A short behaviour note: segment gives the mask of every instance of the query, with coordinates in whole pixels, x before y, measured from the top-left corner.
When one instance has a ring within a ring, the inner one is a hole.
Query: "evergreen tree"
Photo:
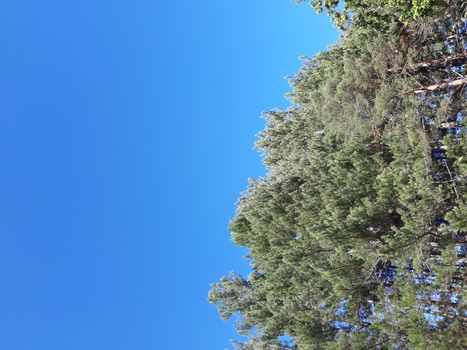
[[[237,331],[248,338],[247,342],[233,344],[239,349],[463,349],[466,314],[465,306],[467,203],[465,198],[467,169],[467,141],[465,137],[467,46],[465,4],[460,1],[349,1],[344,4],[337,1],[310,1],[318,11],[327,10],[345,31],[340,43],[310,59],[304,59],[303,67],[290,81],[293,91],[288,95],[292,105],[288,110],[273,110],[265,114],[266,128],[259,134],[256,145],[269,171],[264,178],[252,179],[237,205],[237,213],[230,224],[233,242],[249,249],[248,257],[253,271],[247,278],[232,273],[212,285],[208,300],[217,306],[223,320],[238,316]]]

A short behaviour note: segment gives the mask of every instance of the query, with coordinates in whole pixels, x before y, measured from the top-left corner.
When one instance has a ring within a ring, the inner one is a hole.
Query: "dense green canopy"
[[[430,14],[434,14],[446,8],[453,1],[445,0],[438,1],[434,0],[414,0],[410,1],[404,0],[346,0],[345,2],[340,0],[294,0],[298,3],[308,2],[319,13],[325,11],[329,14],[339,27],[344,28],[350,25],[350,23],[360,26],[383,26],[392,20],[398,19],[406,23],[411,20],[415,20],[419,18]]]
[[[467,221],[467,204],[465,199],[467,168],[467,142],[464,129],[467,44],[465,6],[462,1],[348,1],[343,5],[336,1],[311,1],[312,7],[330,12],[346,30],[341,42],[303,63],[303,67],[290,82],[293,90],[289,95],[291,106],[286,110],[273,110],[265,114],[266,126],[256,144],[268,169],[266,177],[250,181],[248,188],[238,202],[237,213],[230,224],[233,242],[250,249],[248,257],[253,271],[247,278],[231,273],[212,285],[208,300],[218,307],[223,320],[238,314],[237,332],[248,337],[246,344],[234,343],[240,349],[462,349],[465,341],[465,264]]]

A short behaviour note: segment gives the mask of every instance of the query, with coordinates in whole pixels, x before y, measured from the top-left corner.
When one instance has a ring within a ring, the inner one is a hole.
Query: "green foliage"
[[[336,1],[312,1],[312,6],[340,16],[346,12],[353,26],[341,43],[304,62],[303,67],[290,82],[293,90],[288,96],[293,106],[286,110],[273,110],[264,114],[267,128],[258,135],[257,147],[269,172],[264,178],[250,180],[247,189],[237,203],[237,212],[229,226],[234,242],[249,249],[248,257],[253,271],[247,279],[232,273],[212,285],[208,300],[217,306],[223,319],[237,317],[237,331],[249,338],[245,344],[235,342],[236,349],[387,349],[396,347],[406,349],[462,349],[463,316],[465,312],[465,272],[461,266],[458,251],[467,228],[466,178],[467,162],[467,139],[451,127],[449,136],[439,136],[459,111],[466,113],[464,94],[460,89],[433,86],[433,82],[453,80],[443,49],[436,46],[451,30],[453,19],[443,22],[442,16],[455,15],[458,2],[428,1],[349,1],[343,5]],[[409,16],[413,21],[403,27],[404,16]],[[294,343],[282,341],[285,335],[292,337]]]
[[[435,0],[412,0],[411,4],[408,7],[407,4],[408,2],[404,0],[393,0],[389,2],[390,6],[402,8],[405,10],[401,14],[401,19],[406,21],[411,20],[415,20],[428,13],[432,10],[435,4]]]
[[[339,28],[344,29],[349,27],[350,25],[368,27],[368,26],[382,28],[390,19],[398,19],[407,24],[409,22],[430,14],[440,7],[448,5],[450,1],[420,0],[414,0],[410,1],[404,0],[349,0],[345,1],[333,0],[296,0],[297,3],[308,2],[315,9],[317,13],[325,12],[329,15]]]

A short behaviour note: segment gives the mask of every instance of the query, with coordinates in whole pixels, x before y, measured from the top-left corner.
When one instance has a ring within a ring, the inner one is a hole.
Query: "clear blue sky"
[[[222,323],[215,309],[206,302],[209,284],[231,270],[248,271],[247,263],[240,258],[245,252],[231,243],[227,228],[238,194],[245,189],[248,176],[256,177],[264,173],[258,154],[252,148],[256,133],[262,129],[261,111],[287,104],[282,95],[289,90],[284,76],[294,74],[299,66],[298,55],[313,55],[338,38],[327,18],[319,18],[306,6],[296,6],[289,0],[185,1],[127,0],[14,0],[0,3],[0,239],[0,350],[76,350],[225,349],[234,333],[230,324]]]

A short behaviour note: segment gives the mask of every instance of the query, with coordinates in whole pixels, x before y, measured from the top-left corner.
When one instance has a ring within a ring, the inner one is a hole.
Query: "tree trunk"
[[[453,55],[425,62],[421,62],[407,68],[406,70],[412,74],[417,72],[423,69],[439,68],[449,65],[447,64],[456,65],[460,65],[464,63],[467,59],[467,53],[460,53],[462,54]]]
[[[435,84],[423,87],[423,88],[412,90],[411,92],[416,94],[420,94],[425,92],[436,91],[436,90],[445,88],[450,87],[455,87],[463,85],[467,83],[467,76],[462,78],[451,81],[444,81],[440,83]]]

